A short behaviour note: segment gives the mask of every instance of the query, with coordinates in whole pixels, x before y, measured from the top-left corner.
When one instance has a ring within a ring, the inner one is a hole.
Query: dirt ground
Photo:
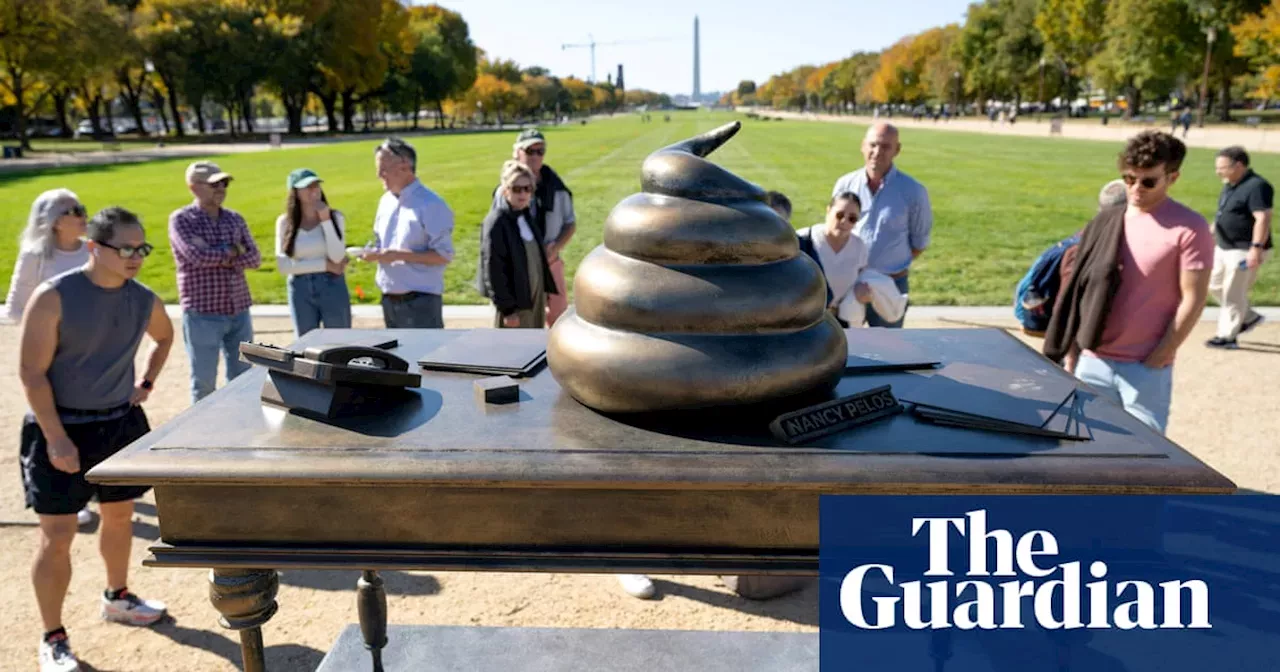
[[[817,629],[817,594],[812,589],[770,602],[753,602],[734,597],[716,577],[656,577],[660,599],[645,602],[625,595],[613,577],[605,575],[386,572],[385,576],[391,624],[422,624],[669,629],[813,631]],[[161,671],[218,671],[239,669],[238,635],[219,626],[207,592],[207,571],[142,568],[147,546],[159,537],[154,501],[149,495],[137,507],[130,586],[136,593],[166,601],[172,618],[151,629],[102,623],[98,618],[98,597],[106,581],[92,530],[82,530],[73,551],[74,574],[63,619],[85,670],[132,672]],[[1280,418],[1276,413],[1276,380],[1280,380],[1280,324],[1266,324],[1242,339],[1239,352],[1211,351],[1200,344],[1212,334],[1212,324],[1200,323],[1175,367],[1175,390],[1168,436],[1246,489],[1280,493]],[[29,581],[29,566],[37,538],[34,515],[24,509],[16,443],[26,405],[16,373],[16,327],[0,325],[0,340],[8,366],[0,367],[0,437],[9,437],[10,447],[0,458],[0,582],[7,587],[8,607],[1,612],[0,670],[32,670],[41,626]],[[282,573],[278,614],[263,629],[269,670],[314,670],[343,627],[357,620],[354,597],[355,571]],[[188,407],[187,360],[179,342],[146,408],[154,427]],[[293,339],[287,319],[255,319],[258,340],[286,344]],[[968,328],[975,325],[910,320],[907,326]],[[357,327],[381,327],[380,321],[357,321]],[[986,324],[1011,329],[1012,322]],[[450,327],[486,326],[454,322]]]

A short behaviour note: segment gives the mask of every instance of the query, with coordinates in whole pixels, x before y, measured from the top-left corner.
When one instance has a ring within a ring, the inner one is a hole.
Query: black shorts
[[[46,438],[32,415],[28,414],[21,429],[20,462],[27,506],[44,515],[77,514],[94,496],[99,502],[106,503],[134,500],[150,490],[150,486],[109,486],[90,483],[85,478],[86,472],[150,431],[149,423],[141,407],[132,406],[123,417],[102,421],[64,425],[69,437],[79,450],[80,472],[68,473],[57,469],[49,461]]]

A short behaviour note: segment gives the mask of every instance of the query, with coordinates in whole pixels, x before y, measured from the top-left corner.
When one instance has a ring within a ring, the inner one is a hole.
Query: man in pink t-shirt
[[[1146,131],[1131,139],[1120,157],[1120,168],[1129,193],[1123,235],[1117,258],[1121,277],[1097,347],[1081,353],[1073,368],[1075,376],[1122,404],[1128,412],[1162,434],[1166,428],[1171,398],[1172,366],[1178,349],[1188,337],[1204,308],[1213,258],[1214,238],[1205,217],[1167,196],[1169,188],[1177,180],[1186,149],[1182,142],[1164,132]]]

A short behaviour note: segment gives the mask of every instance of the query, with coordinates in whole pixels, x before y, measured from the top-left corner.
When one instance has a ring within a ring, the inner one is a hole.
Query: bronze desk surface
[[[1230,493],[1234,484],[1164,437],[1150,430],[1110,401],[1095,397],[1084,405],[1095,441],[1070,442],[933,426],[905,414],[796,446],[785,446],[767,433],[768,416],[728,424],[712,419],[661,426],[642,418],[606,417],[564,394],[546,367],[520,382],[522,402],[488,407],[473,397],[473,375],[423,371],[422,387],[408,404],[377,416],[321,422],[263,405],[258,398],[266,373],[257,367],[94,469],[89,477],[101,483],[147,483],[155,486],[162,540],[148,564],[211,567],[390,567],[440,569],[817,573],[818,499],[821,494],[1010,493]],[[992,329],[901,330],[902,338],[940,353],[942,360],[1066,374],[1004,331]],[[385,330],[401,343],[394,352],[411,363],[450,339],[468,337],[463,330]],[[928,372],[845,376],[836,393],[845,395],[887,383],[900,388]],[[345,330],[320,330],[306,335],[296,347],[344,341]]]

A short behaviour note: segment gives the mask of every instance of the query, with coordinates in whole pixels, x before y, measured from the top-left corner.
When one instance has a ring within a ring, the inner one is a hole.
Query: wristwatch
[[[149,380],[144,378],[141,383],[141,387],[146,390],[151,390],[153,387],[153,382]]]
[[[1254,248],[1263,248],[1265,247],[1265,243],[1263,243],[1251,242],[1251,247]]]

